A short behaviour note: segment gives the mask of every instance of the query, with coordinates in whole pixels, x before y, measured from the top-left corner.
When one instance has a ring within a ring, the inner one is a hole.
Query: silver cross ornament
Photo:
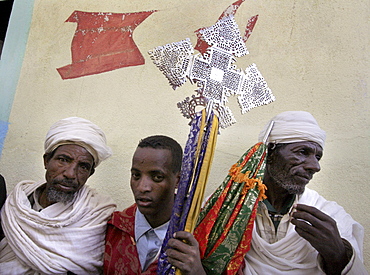
[[[184,116],[189,119],[193,119],[196,106],[207,106],[217,112],[221,128],[225,128],[235,123],[236,121],[230,109],[226,104],[229,96],[233,95],[237,97],[241,109],[242,115],[253,108],[273,102],[275,98],[262,75],[255,64],[248,66],[244,71],[235,67],[236,57],[240,57],[249,53],[241,35],[233,14],[221,18],[211,27],[199,29],[197,35],[209,46],[204,54],[194,54],[194,49],[189,39],[184,40],[157,47],[150,51],[149,54],[154,63],[165,76],[174,90],[183,85],[189,79],[191,83],[197,85],[196,94],[187,98],[177,104]]]

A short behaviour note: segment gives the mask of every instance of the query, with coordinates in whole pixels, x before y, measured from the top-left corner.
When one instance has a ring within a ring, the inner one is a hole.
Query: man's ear
[[[178,173],[177,171],[176,180],[175,189],[179,188],[178,187],[181,175],[181,171],[179,171]]]
[[[49,158],[49,154],[44,154],[43,157],[44,165],[45,170],[46,168],[46,167],[50,159]]]
[[[266,158],[266,162],[267,164],[271,164],[275,158],[278,150],[279,149],[275,147],[275,146],[274,144],[273,148],[269,148],[268,153]]]
[[[273,159],[273,154],[274,154],[272,151],[271,153],[267,155],[266,162],[267,164],[271,164]]]

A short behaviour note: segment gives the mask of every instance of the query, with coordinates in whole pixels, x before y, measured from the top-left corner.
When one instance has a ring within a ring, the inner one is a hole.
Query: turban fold
[[[47,133],[44,145],[45,153],[49,153],[53,151],[58,147],[62,145],[75,144],[84,148],[94,157],[95,168],[99,165],[101,161],[105,160],[112,155],[112,151],[107,145],[105,134],[99,127],[88,120],[77,117],[69,117],[61,120],[52,125]]]
[[[265,125],[264,129],[260,132],[259,137],[259,141],[262,141],[265,135],[269,128],[271,121],[275,122],[274,123],[272,129],[267,139],[267,143],[290,143],[306,141],[311,141],[315,142],[324,148],[324,146],[326,135],[325,131],[320,128],[317,122],[313,116],[309,113],[304,111],[288,111],[279,114],[273,118]]]

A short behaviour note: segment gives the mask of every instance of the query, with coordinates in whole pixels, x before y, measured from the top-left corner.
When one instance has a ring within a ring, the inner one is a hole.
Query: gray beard
[[[286,175],[283,172],[279,171],[274,171],[278,169],[276,169],[272,166],[270,166],[268,170],[268,172],[270,176],[276,184],[278,186],[284,189],[290,194],[299,195],[303,193],[305,189],[305,185],[303,185],[295,184],[291,179],[287,179]]]
[[[282,188],[288,191],[289,194],[292,194],[299,195],[303,193],[305,189],[305,186],[292,184],[293,183],[288,183],[277,181],[276,180],[277,185]]]
[[[46,196],[47,194],[47,199],[52,202],[61,202],[66,203],[70,202],[74,199],[75,195],[75,193],[70,193],[62,192],[56,189],[52,186],[48,189]]]

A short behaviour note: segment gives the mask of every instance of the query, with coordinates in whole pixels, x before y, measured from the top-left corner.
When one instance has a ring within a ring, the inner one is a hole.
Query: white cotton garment
[[[101,274],[102,270],[106,224],[116,206],[109,197],[100,195],[93,189],[85,185],[78,192],[71,203],[55,203],[39,212],[32,209],[28,196],[46,182],[21,181],[10,194],[2,210],[1,219],[5,237],[0,243],[0,274],[8,275],[21,274],[65,274],[69,271],[79,275],[90,274]]]
[[[252,235],[251,248],[245,256],[245,267],[242,274],[249,275],[271,274],[278,275],[300,275],[325,274],[322,270],[318,252],[312,247],[310,243],[298,235],[294,228],[295,226],[289,222],[285,236],[272,244],[262,238],[258,233],[256,228],[259,223],[255,223]],[[342,238],[346,240],[352,245],[353,251],[353,257],[342,274],[364,275],[368,274],[363,264],[363,247],[364,229],[360,224],[353,220],[351,216],[340,206],[335,202],[326,200],[315,191],[306,188],[305,192],[299,196],[295,203],[310,205],[315,207],[330,216],[336,221],[339,232]]]

